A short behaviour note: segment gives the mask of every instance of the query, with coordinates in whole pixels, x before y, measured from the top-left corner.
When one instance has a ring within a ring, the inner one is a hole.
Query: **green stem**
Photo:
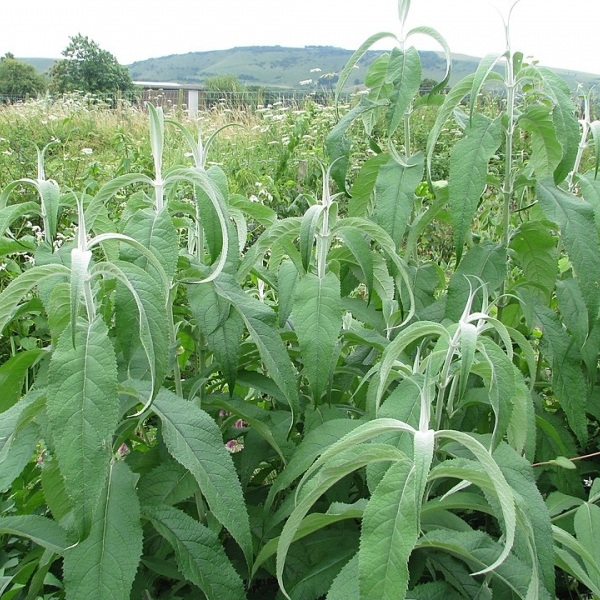
[[[169,292],[169,295],[167,303],[167,315],[169,326],[169,336],[172,347],[176,347],[177,341],[177,336],[174,321],[173,305],[176,287],[172,286]],[[176,354],[174,362],[173,373],[174,378],[175,392],[179,397],[183,398],[182,382],[178,359]]]

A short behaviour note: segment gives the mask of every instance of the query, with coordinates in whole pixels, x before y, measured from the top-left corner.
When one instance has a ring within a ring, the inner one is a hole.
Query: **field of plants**
[[[440,34],[421,26],[398,40],[398,47],[370,65],[364,92],[345,103],[287,105],[276,103],[252,111],[222,103],[194,119],[150,105],[143,112],[124,103],[108,108],[91,95],[0,106],[0,595],[3,600],[207,599],[211,600],[600,599],[600,123],[593,93],[570,89],[551,70],[524,62],[520,51],[485,57],[476,72],[444,92],[445,80],[428,95],[420,95],[421,59],[410,43],[413,32],[430,35],[450,54]],[[364,52],[385,33],[366,40],[340,76],[340,88]],[[401,31],[411,2],[398,0]]]

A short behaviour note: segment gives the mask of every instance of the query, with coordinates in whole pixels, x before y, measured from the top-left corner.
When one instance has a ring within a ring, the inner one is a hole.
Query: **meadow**
[[[368,89],[345,102],[274,104],[251,110],[220,103],[191,120],[175,108],[106,106],[97,98],[73,95],[0,107],[0,596],[12,600],[106,599],[329,600],[600,598],[599,357],[600,351],[600,123],[593,94],[570,89],[550,69],[526,64],[518,51],[484,59],[476,71],[445,91],[445,81],[429,95],[419,94],[422,70],[418,53],[404,39],[398,48],[373,62],[365,78]],[[364,52],[383,34],[366,41],[340,75],[340,88]],[[401,23],[410,3],[399,1]],[[443,44],[439,33],[419,28]]]

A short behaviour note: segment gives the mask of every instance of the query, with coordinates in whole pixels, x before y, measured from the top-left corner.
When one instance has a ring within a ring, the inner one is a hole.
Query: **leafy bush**
[[[150,140],[125,167],[92,185],[79,177],[60,185],[46,175],[56,143],[37,151],[37,173],[6,183],[0,195],[3,264],[0,315],[3,395],[0,401],[1,589],[8,598],[329,598],[548,598],[600,594],[598,475],[599,410],[597,392],[600,243],[597,223],[600,125],[588,107],[579,124],[570,90],[548,69],[524,64],[519,52],[490,57],[446,95],[421,95],[419,54],[400,39],[398,48],[369,67],[369,93],[341,113],[322,147],[313,127],[334,120],[335,109],[290,112],[273,106],[258,127],[278,136],[286,123],[288,140],[256,137],[260,169],[237,176],[249,130],[219,126],[206,138],[149,105]],[[275,190],[305,152],[317,154],[303,200],[304,210],[286,208],[289,197],[254,193],[257,184]],[[339,78],[339,90],[358,59],[383,33],[368,39]],[[480,92],[489,82],[505,90],[482,106]],[[114,138],[128,153],[136,143],[133,128]],[[418,112],[436,115],[425,141]],[[408,33],[427,33],[447,47],[437,32],[421,27]],[[411,3],[399,0],[401,26]],[[504,64],[504,77],[492,68]]]

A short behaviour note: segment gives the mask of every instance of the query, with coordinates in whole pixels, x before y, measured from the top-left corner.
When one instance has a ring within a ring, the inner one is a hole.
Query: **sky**
[[[355,49],[372,34],[382,31],[400,34],[396,0],[178,0],[174,1],[142,0],[3,0],[0,12],[0,57],[10,51],[17,57],[39,57],[60,58],[71,37],[81,32],[114,55],[122,65],[153,57],[254,45],[302,47],[308,45],[324,45]],[[600,0],[520,0],[512,12],[510,32],[511,46],[547,66],[600,74],[600,38],[597,33],[600,22]],[[506,48],[504,24],[513,0],[412,0],[406,27],[428,26],[438,31],[448,42],[453,52],[475,56],[504,52]],[[424,50],[439,49],[439,45],[421,36],[412,36],[408,44]],[[390,48],[389,44],[380,43],[375,49]]]

